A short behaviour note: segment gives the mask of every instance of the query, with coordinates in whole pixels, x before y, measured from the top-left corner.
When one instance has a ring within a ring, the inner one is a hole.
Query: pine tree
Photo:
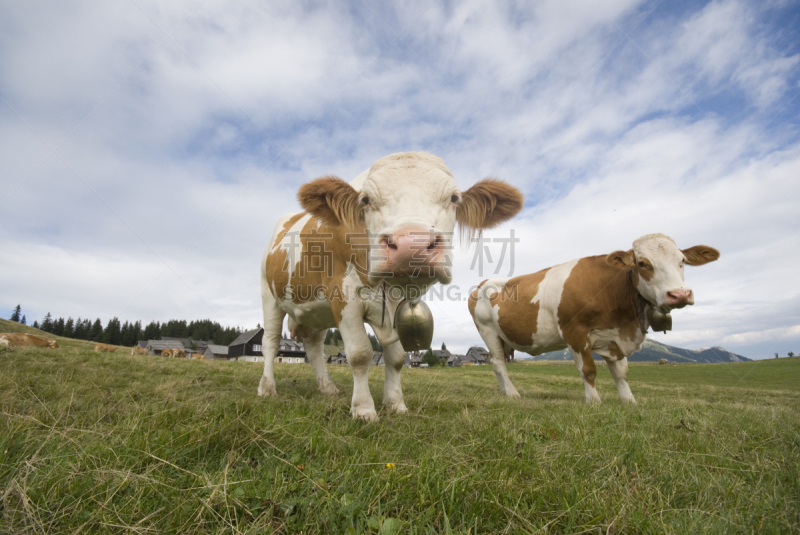
[[[70,316],[64,324],[64,332],[63,336],[73,338],[75,338],[74,334],[75,328],[74,320]]]
[[[40,329],[43,331],[48,332],[52,332],[53,328],[53,321],[50,313],[48,312],[42,322]]]
[[[90,341],[99,342],[103,335],[103,327],[100,319],[98,317],[92,325],[88,333],[88,337],[87,337]]]
[[[52,334],[59,336],[63,336],[64,331],[65,321],[62,316],[53,322],[53,327]]]
[[[108,323],[103,333],[102,339],[104,343],[115,345],[120,345],[121,339],[121,330],[120,321],[117,317],[113,317]]]
[[[131,331],[131,337],[132,341],[131,346],[137,343],[142,337],[142,328],[141,321],[137,320],[132,326]]]
[[[26,325],[26,317],[27,316],[23,315],[20,321],[20,322],[22,325]]]
[[[153,321],[145,327],[142,337],[143,339],[150,340],[160,339],[161,333],[161,327],[159,322]]]
[[[19,303],[15,308],[10,318],[10,321],[16,322],[20,322],[21,312],[21,306]]]
[[[443,341],[441,348],[442,351],[447,350],[446,345]]]
[[[33,327],[37,329],[39,328],[39,325],[37,320],[34,320],[34,322],[32,326]]]

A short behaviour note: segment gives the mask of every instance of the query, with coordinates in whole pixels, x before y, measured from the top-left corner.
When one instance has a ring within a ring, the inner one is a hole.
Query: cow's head
[[[47,339],[47,347],[50,348],[55,348],[53,349],[59,348],[59,346],[56,341],[56,340],[51,339]]]
[[[500,180],[484,179],[465,191],[460,191],[450,171],[441,159],[425,152],[409,152],[390,155],[375,162],[370,168],[360,191],[337,177],[324,177],[303,185],[298,194],[298,199],[305,210],[328,224],[357,232],[366,230],[369,237],[369,278],[373,283],[382,279],[393,284],[423,286],[437,282],[448,283],[451,279],[451,254],[453,233],[457,222],[467,234],[502,223],[517,214],[523,206],[523,195],[519,190]]]
[[[719,251],[711,247],[700,245],[681,250],[671,238],[662,234],[649,234],[634,241],[632,250],[612,252],[607,258],[608,263],[627,269],[631,271],[634,284],[641,296],[652,305],[665,312],[672,309],[694,304],[693,291],[684,284],[684,265],[698,266],[717,260],[720,255]]]

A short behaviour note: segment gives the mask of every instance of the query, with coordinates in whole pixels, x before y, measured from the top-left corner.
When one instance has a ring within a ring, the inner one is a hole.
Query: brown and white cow
[[[132,347],[131,351],[131,355],[137,355],[135,354],[144,355],[149,355],[149,353],[146,349],[137,345]]]
[[[178,348],[169,348],[162,350],[161,355],[168,358],[186,358],[185,350]]]
[[[320,178],[301,186],[297,197],[306,212],[284,216],[279,222],[261,263],[261,289],[264,318],[262,350],[266,361],[257,394],[271,396],[277,395],[272,364],[278,349],[284,316],[288,315],[292,336],[302,339],[321,392],[332,396],[339,392],[327,372],[322,348],[327,328],[339,327],[354,380],[351,413],[355,418],[378,420],[375,405],[368,387],[368,370],[374,354],[364,324],[369,323],[384,348],[385,372],[384,405],[397,412],[407,412],[399,378],[405,355],[393,325],[394,311],[403,298],[420,296],[432,285],[451,281],[451,244],[456,221],[466,233],[498,225],[515,215],[523,207],[522,193],[500,180],[486,179],[461,192],[450,171],[440,158],[421,151],[386,155],[350,183],[332,176]]]
[[[0,344],[10,347],[21,347],[30,346],[54,348],[59,348],[59,346],[55,340],[28,334],[20,333],[5,333],[0,334],[0,338],[5,340],[4,344],[0,339]]]
[[[603,356],[615,381],[622,402],[636,402],[627,382],[627,356],[640,348],[649,327],[648,308],[663,313],[695,303],[693,293],[684,283],[683,265],[699,266],[719,259],[719,251],[702,245],[680,250],[672,239],[662,234],[652,234],[636,239],[631,250],[578,259],[531,274],[509,279],[492,279],[484,281],[470,296],[469,309],[476,325],[491,354],[491,360],[501,392],[516,398],[520,396],[508,377],[504,356],[516,349],[534,355],[566,348],[570,350],[584,383],[586,400],[590,402],[600,401],[595,385],[596,368],[592,352]]]
[[[97,352],[116,352],[117,348],[115,346],[102,343],[97,343],[94,347],[94,351]]]

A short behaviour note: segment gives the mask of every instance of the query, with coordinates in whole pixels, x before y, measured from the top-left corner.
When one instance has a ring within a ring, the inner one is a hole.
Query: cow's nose
[[[672,290],[667,292],[667,296],[670,305],[674,307],[681,308],[685,306],[694,304],[693,295],[692,290],[688,289],[680,289],[676,290]]]
[[[444,241],[442,237],[434,232],[420,231],[405,231],[388,235],[384,235],[379,242],[386,247],[387,256],[390,261],[411,261],[418,260],[423,263],[427,262],[439,252],[443,247]]]

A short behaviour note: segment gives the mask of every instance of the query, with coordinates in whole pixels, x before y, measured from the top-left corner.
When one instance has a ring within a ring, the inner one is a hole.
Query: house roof
[[[165,349],[184,349],[184,345],[180,341],[174,340],[149,340],[146,347],[147,349],[155,351],[159,351]]]
[[[465,357],[465,355],[453,354],[451,354],[449,358],[448,357],[447,362],[452,362],[456,360],[457,359],[463,361],[464,361]]]
[[[304,347],[302,343],[291,339],[286,338],[282,338],[279,343],[279,350],[288,351],[304,352]]]
[[[263,334],[263,328],[258,328],[253,330],[245,331],[240,335],[229,344],[229,346],[243,345],[249,342],[254,339],[258,335]]]
[[[189,338],[173,337],[162,336],[161,339],[163,341],[179,341],[184,346],[182,347],[187,347],[187,348],[191,346],[191,341]]]
[[[226,355],[228,354],[228,346],[210,344],[206,347],[209,351],[210,349],[213,354]]]
[[[432,350],[433,354],[438,358],[443,359],[449,359],[449,358],[452,354],[446,349],[440,349],[438,350]]]
[[[137,346],[141,348],[146,348],[148,343],[148,340],[140,340],[137,342]]]

